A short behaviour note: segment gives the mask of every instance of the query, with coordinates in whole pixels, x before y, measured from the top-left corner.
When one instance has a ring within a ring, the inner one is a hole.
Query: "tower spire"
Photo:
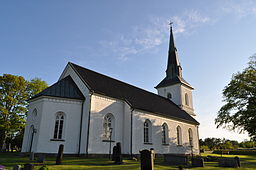
[[[176,77],[177,76],[182,77],[182,69],[180,65],[178,56],[177,51],[175,44],[174,39],[172,28],[172,21],[170,24],[170,34],[169,43],[168,60],[166,74],[166,79],[172,79]]]

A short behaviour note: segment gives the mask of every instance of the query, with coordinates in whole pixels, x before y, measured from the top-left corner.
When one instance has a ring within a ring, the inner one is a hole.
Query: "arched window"
[[[172,94],[171,93],[167,93],[167,97],[170,101],[172,98]]]
[[[147,119],[144,123],[144,143],[151,143],[151,138],[152,130],[152,126],[151,122]]]
[[[177,126],[177,143],[178,145],[182,145],[182,134],[181,127],[179,126]]]
[[[33,118],[35,118],[37,115],[37,109],[35,108],[32,113]]]
[[[193,146],[193,136],[192,129],[190,127],[188,131],[189,141],[189,145],[192,146]]]
[[[64,123],[64,113],[62,112],[58,112],[56,115],[55,125],[54,136],[53,138],[56,139],[63,139]]]
[[[167,144],[168,142],[167,143],[168,137],[168,126],[165,122],[162,126],[162,144]]]
[[[188,95],[189,94],[185,93],[185,105],[189,106],[189,100]]]
[[[109,113],[105,115],[104,120],[103,126],[104,132],[103,137],[104,135],[104,139],[109,140],[114,140],[114,122],[115,124],[114,120],[114,116],[110,113]]]

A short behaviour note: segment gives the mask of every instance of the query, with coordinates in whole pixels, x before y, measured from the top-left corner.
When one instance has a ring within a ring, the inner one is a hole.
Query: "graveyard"
[[[0,153],[0,165],[3,165],[7,169],[12,169],[16,165],[23,165],[29,163],[33,164],[35,169],[39,169],[44,166],[50,169],[140,169],[141,165],[140,160],[131,160],[123,157],[123,164],[115,164],[115,162],[106,158],[90,158],[70,156],[63,156],[63,161],[62,159],[61,165],[56,165],[56,157],[52,156],[46,156],[44,163],[39,163],[35,160],[33,161],[29,160],[29,156],[21,156],[20,153],[12,153]],[[244,169],[256,169],[256,155],[221,155],[225,158],[233,158],[239,156],[241,162],[241,166],[239,169],[243,170]],[[209,161],[204,161],[204,167],[192,167],[191,162],[186,166],[181,167],[198,170],[203,169],[220,169],[218,162],[213,159]],[[154,169],[158,170],[163,169],[177,169],[181,166],[176,165],[169,165],[165,163],[163,158],[155,158],[154,161]],[[218,154],[203,153],[200,155],[204,158],[209,157],[217,158],[216,157],[220,158],[222,156]],[[237,169],[235,168],[227,168],[230,169]]]

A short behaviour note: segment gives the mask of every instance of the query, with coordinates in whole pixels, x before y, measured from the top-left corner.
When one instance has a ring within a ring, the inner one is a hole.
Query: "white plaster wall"
[[[170,93],[172,94],[172,99],[171,99],[176,105],[180,106],[181,104],[181,86],[180,84],[176,84],[171,86],[159,88],[157,89],[158,91],[158,95],[162,96],[166,98],[167,98],[167,94]]]
[[[173,120],[158,116],[147,113],[148,112],[140,111],[136,110],[135,112],[134,110],[133,121],[133,154],[139,154],[139,150],[154,148],[156,153],[162,154],[166,153],[187,154],[191,153],[191,147],[188,146],[189,142],[188,131],[189,128],[191,128],[193,133],[193,144],[194,148],[193,153],[199,154],[198,145],[198,141],[197,126],[195,125],[190,124]],[[144,144],[144,125],[143,125],[146,119],[150,120],[152,124],[152,144]],[[168,125],[168,138],[169,140],[168,144],[170,145],[162,145],[162,124],[165,123]],[[178,147],[177,142],[177,133],[176,129],[178,125],[181,127],[182,131],[182,141],[183,145]]]
[[[82,102],[78,100],[65,99],[61,98],[45,97],[42,100],[43,104],[41,116],[41,123],[38,129],[38,137],[37,146],[34,152],[45,153],[58,153],[58,148],[60,144],[64,144],[64,153],[70,153],[74,154],[78,153],[78,146],[79,136],[80,122]],[[63,139],[65,141],[52,141],[54,133],[56,114],[58,112],[64,112],[65,114],[64,124]]]
[[[124,111],[124,106],[123,101],[117,100],[103,96],[95,94],[93,94],[91,100],[91,115],[90,122],[89,143],[89,154],[108,154],[109,152],[110,143],[108,142],[103,142],[104,138],[103,137],[103,126],[104,116],[109,113],[110,113],[114,116],[115,122],[115,127],[113,131],[115,137],[113,140],[116,142],[112,143],[112,148],[117,142],[121,142],[121,147],[124,148],[123,137],[124,117],[123,119]]]
[[[182,103],[181,106],[184,111],[185,109],[185,111],[193,116],[195,116],[194,112],[193,103],[192,90],[189,88],[183,85],[181,87],[181,99]],[[185,103],[185,96],[186,92],[188,95],[189,103],[188,107]]]
[[[32,146],[31,151],[34,152],[36,147],[37,147],[38,135],[39,134],[38,131],[41,121],[40,122],[42,115],[43,101],[44,100],[40,99],[29,103],[28,113],[26,123],[25,129],[22,146],[22,152],[29,152],[30,150],[31,140],[30,135],[32,135],[28,133],[30,133],[30,129],[31,125],[34,125],[34,128],[37,129],[37,133],[34,134],[33,142]],[[32,114],[34,110],[35,108],[37,111],[37,115],[36,117],[33,115]]]

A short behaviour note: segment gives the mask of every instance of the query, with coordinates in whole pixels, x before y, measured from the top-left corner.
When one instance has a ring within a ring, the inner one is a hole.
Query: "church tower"
[[[187,82],[183,79],[182,74],[182,68],[179,62],[179,59],[173,36],[172,27],[170,27],[170,38],[169,43],[168,60],[166,73],[166,77],[155,87],[158,91],[158,95],[165,97],[172,101],[176,104],[182,109],[184,110],[192,116],[196,116],[194,112],[192,98],[192,93],[193,87]]]

